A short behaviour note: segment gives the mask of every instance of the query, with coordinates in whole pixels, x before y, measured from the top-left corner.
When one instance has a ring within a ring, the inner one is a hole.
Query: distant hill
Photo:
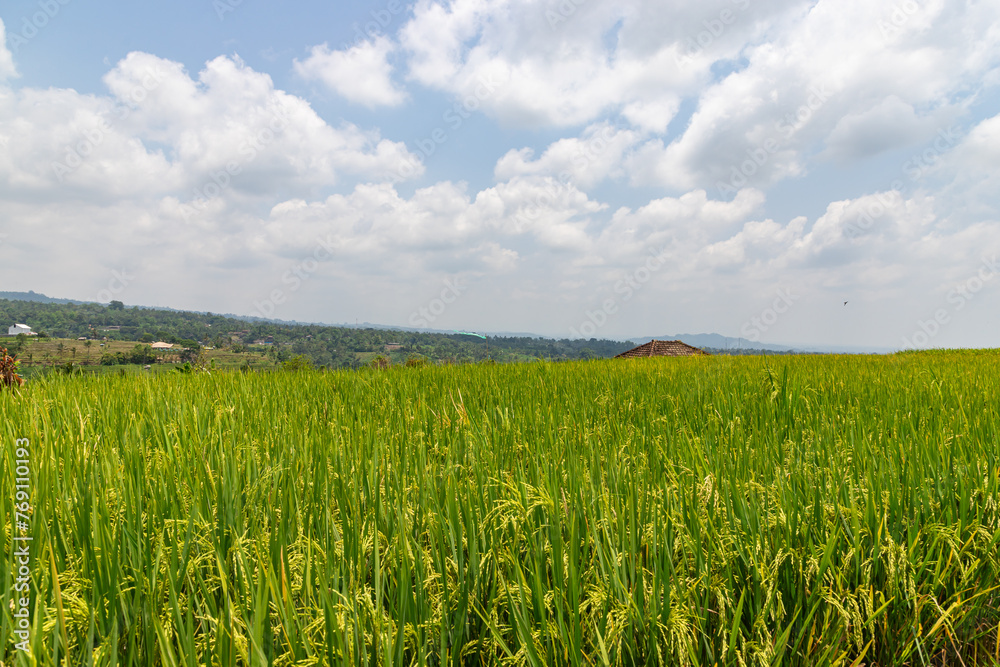
[[[0,291],[0,299],[48,304],[65,304],[82,305],[91,304],[103,307],[107,305],[92,301],[82,301],[70,299],[56,298],[32,291],[24,292]],[[269,319],[251,316],[222,313],[222,317],[245,322],[268,322],[293,325],[313,325],[317,324],[328,326],[322,323],[312,322],[289,321],[276,319]],[[207,311],[193,311],[162,306],[131,305],[127,307],[178,313],[188,313],[200,315],[213,315]],[[366,323],[364,328],[394,328],[392,327],[380,327]]]
[[[321,323],[307,323],[311,324],[319,324],[323,326],[332,326],[349,328],[372,329],[390,331],[400,331],[410,333],[439,334],[448,335],[454,334],[455,330],[447,329],[419,328],[371,323],[366,321],[364,322],[331,324]],[[544,339],[548,337],[528,332],[490,331],[480,331],[474,332],[494,337],[517,338]],[[301,322],[294,321],[262,320],[260,321],[272,321],[290,324],[308,324]],[[258,318],[248,318],[249,322]]]
[[[111,341],[168,342],[190,347],[198,345],[220,349],[239,349],[238,353],[264,356],[278,364],[300,355],[317,365],[333,368],[354,368],[371,363],[376,356],[388,356],[394,364],[422,361],[458,363],[489,360],[501,362],[610,358],[634,346],[629,341],[547,339],[534,336],[490,335],[488,341],[450,331],[432,332],[368,325],[364,328],[287,322],[158,308],[79,302],[29,293],[6,293],[16,298],[0,298],[0,327],[21,321],[31,327],[39,336],[63,339],[94,338]]]
[[[733,350],[755,350],[775,352],[866,353],[884,353],[894,351],[889,348],[857,346],[819,346],[813,345],[760,343],[737,337],[728,337],[715,333],[688,334],[688,333],[636,337],[616,341],[600,340],[594,345],[585,340],[573,341],[561,339],[557,356],[561,357],[568,349],[572,349],[571,355],[582,354],[586,350],[599,356],[610,356],[613,349],[622,350],[654,340],[678,340],[699,348],[718,351]],[[274,325],[280,327],[334,328],[339,329],[376,331],[423,336],[454,336],[453,330],[422,329],[378,324],[368,322],[335,324],[289,320],[266,319],[252,316],[180,310],[162,306],[129,306],[122,312],[155,311],[177,315],[172,320],[173,326],[166,326],[158,331],[170,330],[179,337],[196,339],[205,333],[204,329],[198,330],[196,326],[214,325],[218,327],[238,328],[237,323],[245,325]],[[40,304],[84,307],[94,324],[124,324],[126,333],[139,334],[153,330],[152,320],[157,319],[149,315],[143,318],[144,327],[137,322],[118,322],[119,316],[112,322],[104,318],[95,318],[96,313],[105,313],[107,305],[52,297],[32,291],[24,292],[0,292],[0,300]],[[479,331],[490,336],[491,346],[494,339],[520,340],[516,346],[526,352],[530,348],[536,352],[543,347],[549,355],[555,351],[546,341],[560,341],[533,333]],[[51,333],[72,329],[74,336],[79,335],[83,320],[77,320],[75,327],[53,327],[54,321],[46,317],[43,322],[29,323],[37,330],[55,329]],[[8,319],[15,314],[9,311]],[[195,326],[196,319],[201,321]]]
[[[80,305],[86,302],[67,299],[54,298],[32,291],[26,292],[0,292],[0,299],[5,299],[15,301],[24,301],[51,304],[73,304]]]
[[[795,343],[783,344],[776,344],[756,342],[737,337],[727,337],[713,333],[703,334],[675,334],[650,337],[646,336],[634,338],[638,343],[645,343],[652,339],[663,340],[680,340],[687,344],[704,349],[729,350],[747,349],[780,352],[821,353],[854,354],[880,354],[894,352],[894,348],[872,346],[830,345],[819,345]]]
[[[639,344],[643,344],[652,340],[679,340],[687,344],[700,348],[707,348],[719,350],[738,349],[746,349],[763,350],[779,352],[796,351],[806,351],[802,348],[797,348],[790,346],[769,344],[751,341],[743,338],[726,337],[715,333],[685,334],[675,334],[655,336],[641,336],[633,339]]]
[[[376,330],[449,335],[453,334],[454,330],[446,330],[387,325],[367,322],[353,323],[331,323],[312,321],[285,320],[227,313],[214,313],[229,319],[250,323],[258,322],[297,326],[327,326],[358,329],[372,329]],[[70,299],[56,298],[32,291],[24,292],[0,292],[0,299],[49,304],[72,304],[76,305],[93,304],[107,306],[96,302],[88,302]],[[207,311],[194,311],[174,308],[166,306],[129,305],[128,308],[136,308],[176,313],[186,313],[210,316],[214,314]],[[547,338],[538,334],[522,332],[497,331],[499,332],[480,332],[491,336],[511,338]]]

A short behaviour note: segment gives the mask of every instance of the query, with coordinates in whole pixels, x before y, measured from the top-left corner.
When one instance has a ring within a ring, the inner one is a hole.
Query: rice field
[[[886,356],[729,357],[375,370],[46,378],[0,395],[3,539],[2,665],[741,665],[994,665],[1000,663],[1000,353],[967,351]],[[19,572],[15,489],[19,466],[30,468],[28,631],[18,637]],[[17,454],[19,437],[31,442]]]

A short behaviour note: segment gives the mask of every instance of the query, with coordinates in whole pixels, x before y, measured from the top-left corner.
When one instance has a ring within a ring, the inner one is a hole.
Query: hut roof
[[[671,357],[708,355],[703,350],[686,344],[678,340],[672,341],[653,340],[618,355],[614,358],[628,358],[661,357],[666,356]]]

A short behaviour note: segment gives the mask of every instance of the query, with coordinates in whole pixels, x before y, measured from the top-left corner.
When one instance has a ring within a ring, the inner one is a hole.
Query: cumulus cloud
[[[912,143],[927,136],[928,130],[940,125],[939,119],[932,117],[919,118],[913,106],[892,95],[866,110],[855,113],[849,113],[842,117],[832,129],[826,141],[827,149],[832,156],[845,160],[862,158],[877,154],[883,151]]]
[[[486,2],[482,0],[460,0],[446,5],[425,0],[417,3],[412,20],[400,31],[400,42],[409,55],[410,77],[422,84],[465,98],[486,80],[506,81],[482,104],[485,111],[505,124],[567,126],[590,122],[602,113],[613,111],[628,103],[656,102],[660,115],[675,111],[677,95],[672,90],[687,78],[677,65],[677,47],[671,44],[650,53],[639,53],[618,47],[613,27],[620,22],[630,23],[641,18],[632,4],[586,3],[575,9],[569,23],[562,17],[553,24],[546,5],[525,0]],[[642,116],[647,124],[662,128],[670,118],[653,120],[650,112]],[[609,51],[606,44],[609,40],[615,42]]]
[[[661,134],[665,133],[670,122],[676,116],[679,106],[679,98],[668,96],[663,99],[638,100],[630,103],[623,108],[622,114],[632,125],[648,133]]]
[[[510,81],[485,103],[485,111],[509,125],[563,127],[591,123],[607,114],[622,114],[639,129],[662,134],[676,113],[681,99],[694,93],[713,77],[712,68],[716,63],[738,61],[748,46],[763,40],[784,16],[809,4],[803,0],[717,0],[695,4],[681,0],[627,0],[618,3],[458,0],[446,3],[435,0],[419,0],[412,19],[399,33],[400,44],[409,55],[410,76],[417,82],[464,98],[487,76]]]
[[[866,343],[895,339],[979,265],[981,254],[996,252],[1000,182],[992,175],[1000,153],[1000,117],[983,118],[980,103],[997,83],[1000,8],[985,2],[957,6],[938,0],[907,4],[820,0],[627,1],[616,3],[540,3],[530,0],[419,0],[400,32],[337,51],[318,45],[294,68],[366,108],[400,105],[407,97],[393,78],[427,88],[439,111],[471,99],[465,111],[481,110],[486,158],[454,147],[465,139],[455,130],[432,164],[439,176],[415,189],[399,182],[426,172],[398,137],[345,120],[325,120],[305,100],[276,88],[270,77],[233,57],[217,57],[192,74],[179,63],[144,53],[129,54],[103,77],[108,93],[86,95],[71,89],[0,86],[0,205],[6,269],[13,280],[32,273],[32,256],[72,270],[81,291],[69,293],[53,272],[25,288],[90,299],[135,257],[148,258],[123,300],[244,313],[279,288],[288,298],[275,317],[342,322],[357,313],[373,321],[401,324],[452,275],[479,282],[443,317],[442,322],[565,335],[596,305],[616,298],[621,314],[598,335],[662,334],[701,327],[733,335],[783,287],[792,285],[801,299],[782,322],[799,339],[827,340],[832,330]],[[871,188],[835,170],[873,164],[872,157],[905,149],[915,154]],[[811,183],[780,201],[769,200],[782,180],[806,176],[822,160],[837,189]],[[292,297],[285,275],[319,250],[324,255]],[[617,287],[656,256],[661,264],[627,298]],[[493,180],[471,185],[463,181],[482,158],[493,164]],[[868,319],[841,326],[848,297]],[[0,49],[0,79],[15,75],[9,53]]]
[[[892,8],[880,3],[837,3],[821,0],[804,11],[787,19],[787,25],[766,42],[744,49],[745,65],[709,86],[699,97],[698,107],[684,133],[670,144],[655,138],[637,150],[632,172],[636,184],[658,184],[685,189],[715,185],[734,191],[746,184],[765,186],[806,172],[810,159],[826,146],[838,157],[858,158],[929,138],[942,120],[962,112],[965,92],[982,88],[985,73],[997,67],[999,34],[992,28],[1000,19],[998,6],[979,4],[958,13],[940,1],[914,5],[913,14],[893,17]],[[983,44],[992,44],[992,55],[986,55]]]
[[[608,290],[623,272],[645,261],[653,248],[669,265],[660,276],[679,285],[710,279],[718,264],[699,255],[704,246],[737,237],[763,205],[763,193],[747,189],[730,202],[713,200],[703,191],[656,200],[634,211],[626,208],[613,212],[573,187],[545,176],[519,176],[471,195],[463,184],[444,182],[418,190],[407,199],[389,185],[361,185],[348,195],[334,195],[321,202],[291,201],[276,205],[250,244],[255,250],[287,257],[306,256],[317,238],[330,238],[336,247],[337,271],[350,275],[393,280],[400,286],[419,281],[421,276],[450,273],[489,278],[501,291],[518,292],[526,299],[546,301],[556,297],[550,285],[562,284],[575,299]],[[782,245],[781,237],[769,241],[775,247]]]
[[[476,296],[456,305],[438,324],[459,326],[484,301],[495,304],[513,326],[560,336],[579,325],[584,310],[616,298],[624,317],[600,335],[627,335],[648,312],[659,313],[653,322],[713,322],[712,329],[735,335],[744,319],[771,300],[777,287],[792,285],[798,298],[831,302],[846,293],[859,302],[882,297],[892,304],[876,317],[885,327],[910,320],[977,266],[982,252],[999,252],[994,225],[981,223],[955,228],[932,197],[887,191],[833,203],[816,219],[775,220],[764,216],[764,193],[745,187],[730,201],[716,199],[703,190],[653,200],[639,207],[614,210],[550,176],[522,175],[475,192],[462,183],[440,182],[404,196],[389,184],[359,184],[349,192],[315,200],[297,198],[280,201],[265,215],[221,209],[201,212],[186,224],[175,224],[178,201],[168,196],[156,202],[7,204],[4,211],[21,222],[4,247],[22,249],[44,237],[46,256],[68,268],[81,263],[79,248],[94,248],[72,296],[90,298],[108,284],[111,269],[124,269],[135,276],[125,301],[247,312],[279,288],[289,300],[273,312],[278,318],[327,319],[355,307],[381,322],[403,324],[447,276],[463,276]],[[307,283],[292,295],[283,277],[321,250],[323,260],[310,269]],[[199,292],[170,295],[157,277],[175,274],[184,285],[211,284],[218,298]],[[615,291],[654,255],[660,263],[655,273],[629,292]],[[28,272],[30,252],[17,252],[14,266]],[[67,225],[67,220],[99,220],[102,225]],[[799,317],[812,317],[808,306],[798,306]],[[915,293],[929,296],[904,308]],[[532,305],[523,314],[508,304]],[[139,267],[132,259],[156,255]]]
[[[6,44],[7,40],[6,29],[2,20],[0,20],[0,82],[17,76],[17,72],[14,64],[13,57]]]
[[[1000,115],[994,115],[983,120],[974,127],[951,155],[950,165],[955,168],[962,164],[968,164],[972,173],[986,175],[992,171],[991,166],[995,165],[1000,153]]]
[[[605,208],[573,187],[548,178],[532,177],[503,183],[470,196],[464,183],[441,182],[415,191],[411,198],[403,198],[391,184],[363,184],[348,194],[335,194],[322,201],[291,200],[275,206],[256,240],[260,248],[272,248],[292,255],[302,252],[318,235],[333,234],[338,240],[341,256],[352,261],[360,273],[399,271],[416,267],[435,271],[446,265],[469,271],[482,270],[496,264],[507,266],[518,258],[542,251],[587,250],[589,241],[587,230],[593,217]],[[486,267],[479,266],[485,251],[490,258]]]
[[[730,194],[747,184],[762,187],[806,173],[812,160],[821,153],[843,160],[856,160],[925,140],[945,121],[963,112],[968,93],[985,87],[998,63],[1000,9],[981,3],[959,10],[940,0],[898,7],[887,3],[723,0],[709,3],[649,2],[545,4],[521,0],[457,0],[448,3],[420,0],[398,38],[409,59],[410,77],[423,85],[465,98],[487,79],[505,81],[481,105],[486,113],[509,125],[571,127],[617,117],[651,137],[631,152],[629,166],[634,186],[664,186],[681,191],[725,184]],[[678,137],[663,137],[685,97],[696,100],[696,111]],[[742,167],[748,159],[756,162],[748,175]]]
[[[913,175],[922,177],[936,185],[939,198],[945,202],[957,227],[989,220],[994,225],[1000,224],[1000,177],[996,172],[995,166],[1000,160],[1000,114],[983,119],[963,136],[952,129],[940,132],[929,147],[909,160]]]
[[[371,108],[382,106],[398,106],[406,100],[406,94],[394,84],[392,76],[393,68],[388,58],[396,48],[387,37],[381,36],[372,41],[366,41],[345,50],[332,50],[325,44],[312,47],[309,57],[302,61],[296,60],[294,66],[296,72],[305,79],[319,81],[348,100]]]
[[[622,176],[622,159],[641,136],[636,132],[615,128],[606,123],[589,126],[580,137],[560,139],[549,146],[539,158],[535,159],[532,149],[511,150],[498,161],[494,171],[496,178],[502,182],[521,175],[548,175],[584,188],[589,188],[610,176]]]
[[[269,76],[251,69],[237,58],[219,57],[207,63],[195,79],[178,63],[135,51],[122,60],[103,77],[109,96],[82,95],[73,90],[27,88],[0,96],[0,133],[8,139],[0,162],[0,188],[15,197],[82,198],[112,202],[122,198],[151,199],[168,196],[210,212],[210,200],[254,201],[281,193],[318,193],[347,179],[380,179],[387,173],[397,173],[405,163],[413,176],[423,171],[402,143],[383,139],[376,130],[365,130],[345,121],[335,128],[319,117],[306,101],[275,88]]]

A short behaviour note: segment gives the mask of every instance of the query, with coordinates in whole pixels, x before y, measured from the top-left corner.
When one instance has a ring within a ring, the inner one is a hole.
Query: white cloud
[[[976,125],[968,134],[952,154],[951,167],[957,168],[964,164],[968,164],[970,173],[985,175],[993,171],[1000,154],[1000,114],[985,119]]]
[[[1000,114],[983,120],[969,130],[964,137],[951,130],[941,132],[930,146],[913,160],[915,175],[918,169],[933,183],[939,184],[939,198],[944,202],[957,226],[985,221],[1000,225],[1000,178],[995,167],[1000,161]]]
[[[433,158],[443,177],[412,192],[391,175],[424,173],[400,139],[344,121],[330,122],[235,57],[218,57],[191,74],[181,64],[139,52],[128,55],[103,78],[109,94],[88,96],[69,89],[0,86],[0,222],[5,282],[36,276],[25,288],[92,299],[115,270],[142,256],[144,265],[123,300],[244,313],[283,283],[287,270],[327,243],[334,251],[275,315],[284,318],[342,321],[358,313],[372,321],[401,324],[452,274],[479,281],[440,322],[564,335],[603,299],[619,298],[620,313],[599,336],[701,329],[737,334],[743,322],[773,300],[775,288],[791,285],[802,298],[782,323],[793,338],[891,344],[976,266],[982,253],[996,251],[1000,182],[992,173],[1000,155],[1000,117],[981,119],[998,82],[1000,8],[993,4],[914,3],[915,11],[893,20],[893,2],[811,0],[627,1],[619,3],[562,3],[531,0],[420,0],[401,32],[337,52],[318,45],[295,69],[366,107],[402,104],[405,94],[393,80],[393,62],[406,55],[401,77],[456,99],[416,114],[433,120],[442,109],[469,99],[490,118],[530,131],[509,133],[481,118],[471,152],[457,129]],[[894,164],[879,186],[909,178],[902,192],[866,192],[844,170],[878,165],[870,157],[909,146],[921,164]],[[664,262],[627,304],[615,287],[654,253]],[[808,172],[820,160],[827,171],[775,202],[770,185]],[[837,323],[847,301],[868,309],[865,322]],[[482,177],[482,159],[494,163],[492,185],[471,187],[458,179]],[[39,256],[75,277],[36,270]],[[0,77],[13,75],[13,64],[0,49]],[[954,123],[972,127],[938,138],[935,132]]]
[[[698,108],[679,138],[652,137],[628,157],[632,183],[684,190],[725,185],[729,193],[749,184],[762,187],[806,173],[819,153],[851,161],[920,141],[965,109],[969,93],[989,85],[1000,58],[999,9],[980,3],[960,11],[941,0],[908,4],[790,0],[751,3],[744,0],[692,3],[634,0],[615,4],[539,3],[528,0],[420,0],[398,38],[408,55],[411,79],[465,99],[486,81],[504,82],[480,102],[482,110],[508,125],[568,127],[619,116],[640,131],[663,136],[685,96],[697,95]],[[531,157],[522,153],[508,157],[504,168]]]
[[[417,3],[413,18],[400,32],[400,42],[410,55],[410,75],[414,80],[464,99],[486,80],[506,81],[482,104],[485,111],[505,124],[567,126],[588,123],[603,113],[614,111],[626,104],[634,103],[633,117],[643,104],[655,104],[660,115],[676,111],[678,96],[674,90],[691,77],[681,71],[677,62],[678,46],[669,43],[649,53],[637,53],[616,45],[608,49],[607,40],[617,41],[612,33],[619,22],[631,23],[641,19],[634,2],[621,5],[588,2],[576,9],[568,22],[550,23],[547,5],[526,0],[487,2],[483,0],[458,0],[446,6],[425,0]],[[654,120],[649,110],[642,116],[648,126],[664,127],[669,118]]]
[[[804,174],[820,151],[843,160],[856,160],[926,139],[938,126],[964,111],[969,93],[988,85],[1000,59],[1000,9],[980,3],[959,11],[941,0],[909,5],[901,15],[896,3],[725,0],[699,4],[636,0],[615,4],[539,3],[526,0],[457,0],[449,3],[421,0],[398,37],[408,55],[411,79],[463,99],[485,80],[505,81],[480,106],[488,114],[510,125],[568,127],[620,116],[641,132],[663,135],[685,96],[697,96],[697,110],[680,136],[669,141],[657,135],[635,150],[629,161],[633,184],[665,186],[682,191],[726,184],[732,192],[750,183],[759,187]]]
[[[636,101],[629,104],[622,110],[622,115],[638,128],[647,132],[659,134],[665,133],[670,122],[677,114],[679,106],[679,100],[675,96],[660,100]]]
[[[828,151],[835,157],[852,160],[877,154],[885,150],[904,146],[926,137],[929,130],[942,124],[935,117],[919,118],[913,106],[892,95],[866,110],[858,113],[849,113],[840,119],[829,134],[826,142]]]
[[[16,77],[17,74],[12,55],[6,44],[7,40],[5,24],[0,19],[0,82]]]
[[[402,143],[382,139],[377,131],[363,129],[346,122],[335,128],[329,125],[303,100],[275,88],[269,76],[251,69],[237,59],[220,57],[210,61],[195,79],[189,76],[180,64],[136,51],[122,60],[103,78],[111,96],[82,95],[73,90],[25,88],[0,94],[0,138],[6,149],[0,153],[0,188],[18,197],[77,198],[111,202],[122,199],[155,200],[168,195],[184,203],[216,197],[233,205],[250,204],[280,193],[316,194],[345,180],[378,179],[417,162]],[[210,215],[219,202],[196,207]],[[407,173],[423,173],[419,165]]]
[[[539,2],[535,0],[419,0],[413,17],[399,33],[400,44],[409,55],[410,75],[416,82],[464,98],[487,77],[509,81],[483,105],[486,112],[508,125],[565,127],[592,123],[603,116],[622,114],[641,130],[662,133],[678,110],[681,99],[696,92],[713,77],[712,68],[716,63],[736,64],[750,46],[765,40],[771,31],[779,32],[787,16],[796,14],[809,4],[806,0],[717,0],[695,3],[678,0],[626,0],[614,3],[574,2]]]
[[[495,170],[496,180],[505,181],[521,175],[549,175],[582,188],[589,188],[608,177],[623,175],[622,162],[627,152],[639,139],[639,134],[633,131],[616,129],[605,122],[587,128],[579,138],[564,138],[552,143],[538,159],[532,160],[534,152],[530,149],[511,150],[498,161]]]
[[[734,336],[744,320],[772,300],[775,288],[791,285],[803,304],[838,302],[842,295],[858,303],[881,303],[882,312],[871,315],[886,331],[867,342],[892,343],[955,283],[977,268],[981,253],[999,251],[994,225],[982,223],[955,228],[932,197],[885,192],[833,203],[815,221],[800,217],[784,223],[763,217],[764,194],[745,188],[731,201],[714,200],[703,189],[615,211],[551,177],[523,175],[473,193],[462,183],[440,182],[404,197],[389,184],[359,184],[352,191],[318,200],[284,199],[263,216],[219,207],[178,225],[177,200],[166,196],[158,201],[5,203],[4,214],[20,221],[3,248],[13,252],[7,271],[31,272],[39,238],[49,261],[77,273],[75,292],[67,293],[54,275],[43,272],[30,288],[90,299],[106,286],[112,269],[124,269],[137,276],[122,298],[128,303],[155,303],[217,311],[247,312],[279,288],[288,300],[273,314],[283,318],[343,321],[346,313],[361,312],[374,321],[402,324],[446,276],[464,276],[474,286],[438,325],[458,327],[473,317],[495,318],[519,329],[563,336],[581,321],[583,313],[610,298],[618,300],[622,315],[600,335],[634,335],[648,316],[651,330],[704,325]],[[330,250],[299,292],[292,294],[282,277],[321,248]],[[617,288],[655,253],[664,263],[627,303]],[[803,318],[797,329],[822,341],[824,330],[809,324],[813,306],[800,305],[789,318]],[[493,304],[493,311],[477,311],[483,304]],[[871,222],[858,222],[874,210]],[[70,222],[100,220],[100,225]]]
[[[986,74],[1000,64],[1000,34],[994,28],[1000,20],[1000,6],[980,3],[962,12],[953,11],[940,0],[917,5],[890,40],[882,38],[880,26],[891,14],[892,6],[882,3],[818,1],[800,15],[790,15],[785,26],[767,41],[744,50],[746,65],[722,78],[701,93],[698,107],[682,137],[668,144],[656,138],[637,151],[632,173],[636,184],[656,184],[685,189],[725,184],[735,190],[742,186],[739,173],[746,183],[763,186],[806,172],[810,160],[826,143],[837,156],[856,158],[926,139],[943,120],[962,112],[969,92],[982,89]],[[767,148],[756,166],[747,161]]]
[[[308,246],[317,235],[333,233],[339,240],[341,254],[362,273],[407,271],[407,267],[439,268],[444,265],[461,266],[468,271],[484,271],[478,264],[485,248],[490,259],[487,264],[508,265],[514,258],[543,251],[588,250],[588,228],[591,218],[605,208],[571,186],[565,186],[551,178],[518,178],[469,196],[465,184],[442,182],[418,190],[406,200],[389,184],[365,184],[346,195],[335,194],[320,202],[290,201],[276,205],[256,242],[259,247],[294,255]]]
[[[297,73],[307,80],[317,80],[350,101],[372,108],[380,106],[398,106],[406,100],[406,94],[395,85],[392,79],[393,68],[388,59],[396,47],[387,37],[380,36],[373,41],[366,41],[348,49],[331,51],[326,43],[312,47],[309,57],[302,61],[296,60],[294,66]]]
[[[600,255],[594,258],[595,264],[603,257],[621,255],[625,264],[633,257],[650,247],[656,248],[668,258],[674,268],[670,272],[675,279],[693,266],[692,261],[701,249],[713,243],[728,239],[761,209],[765,200],[763,193],[752,189],[744,189],[730,202],[712,200],[704,190],[693,191],[678,197],[666,197],[654,200],[634,211],[628,208],[622,208],[615,212],[607,226],[603,229],[595,246]]]

